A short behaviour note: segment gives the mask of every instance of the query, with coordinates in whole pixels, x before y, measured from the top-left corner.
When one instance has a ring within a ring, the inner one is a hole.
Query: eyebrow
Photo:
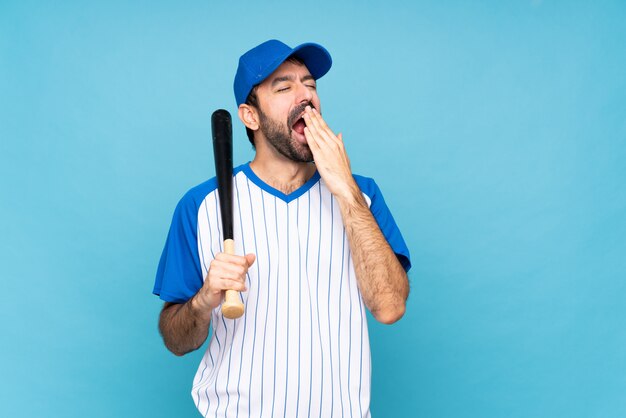
[[[294,77],[291,75],[287,75],[285,76],[277,77],[272,80],[271,85],[273,87],[282,82],[287,81],[293,81]],[[301,81],[315,80],[313,76],[309,74],[301,78]]]

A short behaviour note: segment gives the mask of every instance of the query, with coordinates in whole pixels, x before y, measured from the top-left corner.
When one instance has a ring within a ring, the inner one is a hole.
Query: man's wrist
[[[190,312],[193,317],[209,322],[211,318],[211,314],[212,310],[206,306],[201,302],[199,294],[195,294],[187,303]]]
[[[354,208],[360,206],[365,205],[365,201],[362,195],[362,193],[356,182],[351,185],[348,185],[343,193],[339,193],[335,195],[341,209],[349,211]]]

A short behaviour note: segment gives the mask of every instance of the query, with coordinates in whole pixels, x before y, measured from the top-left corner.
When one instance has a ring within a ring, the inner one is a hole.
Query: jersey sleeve
[[[170,228],[160,260],[157,271],[153,293],[165,301],[176,303],[184,303],[196,294],[203,284],[202,272],[198,253],[197,224],[198,204],[189,192],[181,199],[175,210]]]
[[[399,261],[407,273],[411,267],[410,255],[408,248],[396,223],[390,211],[385,202],[381,191],[373,179],[355,175],[354,177],[362,191],[370,200],[370,209],[388,243],[396,255]]]

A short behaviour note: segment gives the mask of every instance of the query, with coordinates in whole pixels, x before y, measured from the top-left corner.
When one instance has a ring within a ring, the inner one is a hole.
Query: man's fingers
[[[219,266],[225,270],[233,272],[242,275],[246,273],[248,268],[253,264],[256,258],[254,254],[251,253],[244,256],[241,256],[223,253],[219,253],[212,262],[211,265]]]
[[[328,126],[317,110],[313,108],[307,107],[304,116],[305,123],[310,129],[311,134],[319,140],[329,144],[341,145],[343,143]]]
[[[215,290],[219,290],[221,291],[228,290],[234,290],[242,292],[247,290],[245,282],[237,280],[229,279],[218,279],[213,282],[211,287]]]
[[[221,252],[223,253],[218,253],[215,258],[215,260],[218,260],[224,262],[242,265],[242,266],[247,264],[245,257],[237,255],[225,253],[226,252]]]
[[[245,276],[233,275],[229,273],[225,273],[221,271],[214,271],[209,273],[207,282],[206,284],[208,289],[213,292],[217,292],[225,290],[231,290],[246,291]]]
[[[248,254],[241,256],[223,253],[218,253],[210,263],[209,270],[202,289],[202,299],[205,305],[212,309],[218,306],[224,300],[224,291],[229,290],[233,290],[243,292],[247,291],[246,280],[246,274],[250,265],[254,263],[256,258],[254,254]]]
[[[220,277],[233,278],[242,277],[246,274],[248,267],[247,263],[244,258],[244,263],[237,263],[237,264],[215,259],[211,262],[210,271],[212,270],[214,274],[219,274]]]
[[[309,146],[312,150],[314,153],[318,148],[319,150],[319,144],[317,143],[317,139],[316,135],[314,135],[310,128],[308,126],[304,128],[304,133],[307,140],[307,142]]]
[[[304,119],[307,126],[313,134],[318,135],[322,139],[326,139],[327,132],[325,132],[322,124],[317,116],[319,114],[313,112],[313,110],[308,106],[304,115]]]
[[[251,254],[246,254],[245,256],[246,262],[247,260],[248,267],[252,266],[256,259],[256,258],[255,254],[249,253]]]
[[[249,266],[255,262],[256,256],[251,253],[244,256],[240,256],[222,253],[219,253],[211,263],[208,276],[209,281],[208,285],[215,290],[229,290],[229,289],[242,291],[245,290],[245,281]]]
[[[328,126],[325,121],[321,116],[321,115],[316,109],[312,108],[311,109],[312,119],[318,124],[321,129],[326,131],[334,135]]]

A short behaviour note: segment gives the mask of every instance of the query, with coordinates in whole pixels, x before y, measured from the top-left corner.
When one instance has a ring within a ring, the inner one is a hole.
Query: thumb
[[[340,141],[343,141],[342,133],[339,133],[337,136]]]
[[[245,257],[249,267],[255,262],[256,258],[255,254],[249,253],[251,254],[246,254]]]

